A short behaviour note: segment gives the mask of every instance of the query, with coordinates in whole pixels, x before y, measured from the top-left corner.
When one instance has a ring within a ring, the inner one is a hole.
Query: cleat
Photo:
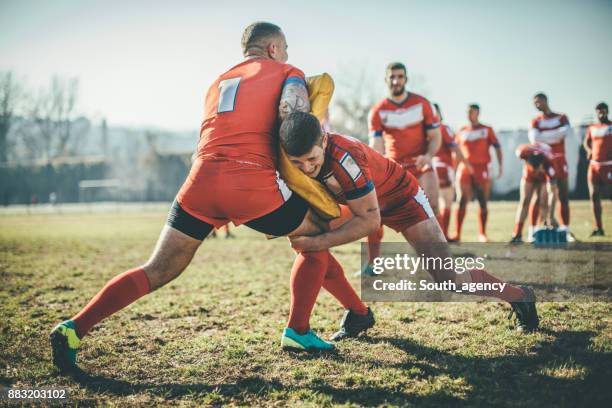
[[[517,236],[512,236],[511,240],[508,242],[511,244],[518,244],[523,243],[522,235],[515,235]]]
[[[603,229],[596,229],[595,231],[594,229],[590,235],[590,237],[596,237],[601,236],[601,237],[605,236],[604,231]]]
[[[525,332],[532,332],[538,329],[539,323],[539,319],[535,305],[536,299],[534,291],[530,287],[524,286],[518,286],[525,292],[525,298],[515,302],[511,302],[512,311],[508,317],[509,320],[514,313],[517,321],[517,330]]]
[[[456,235],[454,236],[450,236],[447,238],[447,242],[450,243],[456,243],[460,242],[460,237]]]
[[[77,354],[79,350],[81,342],[76,333],[76,328],[75,323],[70,319],[59,324],[51,331],[50,338],[54,365],[62,372],[73,370],[77,367]]]
[[[306,351],[310,352],[321,351],[330,351],[334,350],[334,345],[328,342],[323,340],[315,334],[311,329],[303,335],[301,335],[291,328],[285,328],[281,340],[281,346],[283,350],[298,351]]]
[[[483,234],[479,234],[478,238],[479,242],[484,243],[489,242],[489,240],[487,236],[488,235]]]
[[[376,275],[373,270],[373,266],[370,264],[366,264],[361,270],[354,273],[353,276],[376,276]]]
[[[347,309],[340,324],[340,330],[333,335],[330,339],[332,341],[337,341],[349,338],[357,337],[360,333],[365,332],[370,328],[374,326],[375,322],[374,315],[369,306],[367,315],[359,315]]]

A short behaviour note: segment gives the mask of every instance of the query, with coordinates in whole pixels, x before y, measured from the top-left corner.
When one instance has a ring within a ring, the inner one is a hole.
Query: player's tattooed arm
[[[297,111],[306,112],[310,112],[310,105],[308,91],[304,83],[292,82],[284,86],[281,96],[279,107],[279,115],[281,122],[290,114]]]

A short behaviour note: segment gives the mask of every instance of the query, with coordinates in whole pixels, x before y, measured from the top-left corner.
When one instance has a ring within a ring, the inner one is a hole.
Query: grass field
[[[337,354],[323,356],[280,352],[279,340],[288,312],[288,278],[293,255],[285,239],[269,241],[244,227],[236,229],[236,240],[215,239],[205,242],[189,268],[177,280],[96,326],[85,339],[79,365],[89,374],[76,379],[59,376],[52,366],[47,334],[54,324],[71,316],[92,297],[110,277],[146,261],[165,219],[165,211],[151,210],[140,212],[111,212],[83,214],[0,215],[0,384],[11,387],[67,387],[72,405],[134,405],[139,404],[234,405],[394,405],[573,406],[612,406],[612,306],[608,303],[544,303],[539,306],[542,328],[538,333],[520,335],[510,329],[508,306],[500,303],[374,303],[377,325],[364,337],[339,344]],[[312,321],[313,328],[326,337],[336,331],[342,310],[326,292],[320,296]],[[515,203],[492,203],[490,219],[490,236],[495,242],[508,240],[513,226]],[[572,204],[573,230],[578,238],[586,240],[592,224],[588,202],[576,202]],[[349,275],[359,267],[359,244],[354,243],[333,250]],[[464,239],[476,239],[475,211],[468,210]],[[612,205],[606,201],[604,211],[606,233],[612,234]],[[387,230],[386,240],[397,241],[399,237]]]

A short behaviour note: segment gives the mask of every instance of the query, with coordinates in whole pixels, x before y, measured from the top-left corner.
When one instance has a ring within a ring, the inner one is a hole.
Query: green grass
[[[377,325],[364,337],[339,344],[337,354],[324,356],[284,353],[279,350],[279,337],[287,319],[289,297],[288,282],[293,255],[285,239],[269,241],[244,227],[236,230],[237,240],[216,239],[205,242],[189,268],[177,280],[96,326],[84,340],[79,364],[90,375],[77,380],[57,375],[51,363],[47,335],[53,325],[75,313],[114,275],[146,261],[166,216],[158,210],[135,213],[31,215],[0,215],[0,384],[12,387],[68,387],[72,404],[121,406],[144,404],[211,405],[376,405],[399,406],[414,405],[609,406],[612,399],[612,336],[611,323],[612,307],[607,303],[544,303],[539,306],[543,330],[522,336],[512,331],[506,318],[509,307],[500,303],[374,303]],[[324,337],[336,330],[342,310],[326,292],[321,294],[311,324]],[[490,239],[506,242],[513,227],[514,203],[495,203],[491,206]],[[588,202],[572,203],[573,232],[586,241],[592,225]],[[359,243],[354,243],[333,250],[349,275],[359,267]],[[474,204],[467,217],[464,240],[477,238]],[[612,205],[604,203],[605,230],[612,234]],[[397,241],[400,237],[387,229],[386,240]]]

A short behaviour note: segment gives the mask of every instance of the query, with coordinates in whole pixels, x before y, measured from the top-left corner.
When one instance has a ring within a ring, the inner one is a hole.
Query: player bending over
[[[612,198],[612,125],[608,117],[608,105],[604,102],[597,104],[595,111],[599,122],[588,127],[585,139],[583,144],[589,158],[588,183],[594,218],[595,228],[591,234],[591,237],[598,236],[604,236],[602,220],[602,215],[601,196],[606,194],[606,190],[611,200]]]
[[[519,243],[523,242],[522,237],[523,226],[528,214],[530,204],[535,193],[536,199],[540,207],[540,212],[545,225],[549,225],[548,214],[547,182],[554,183],[556,182],[553,160],[552,149],[546,144],[535,143],[520,145],[516,151],[517,156],[525,162],[523,173],[520,184],[520,200],[517,210],[515,226],[510,243]]]
[[[294,236],[290,238],[293,248],[300,251],[320,251],[357,240],[371,233],[383,224],[402,234],[416,252],[427,257],[451,257],[450,250],[422,188],[418,184],[416,178],[394,161],[386,158],[371,148],[353,138],[323,131],[317,119],[308,113],[294,112],[284,121],[280,130],[281,142],[292,162],[307,175],[322,182],[340,203],[346,203],[355,217],[338,228],[315,236]],[[510,303],[517,316],[520,328],[528,331],[535,330],[539,323],[535,302],[535,295],[532,288],[507,284],[503,291],[479,291],[477,295],[497,297]],[[436,282],[451,282],[461,285],[465,283],[502,283],[499,279],[482,270],[474,270],[461,274],[449,269],[431,269],[430,273]]]

